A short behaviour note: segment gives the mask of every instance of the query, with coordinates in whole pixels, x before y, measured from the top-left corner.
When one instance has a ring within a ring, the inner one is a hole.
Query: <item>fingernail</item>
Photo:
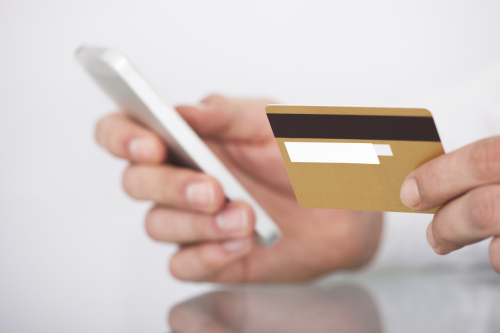
[[[154,159],[155,155],[155,145],[150,140],[142,138],[137,138],[130,141],[129,146],[129,151],[133,159],[140,160],[149,160]]]
[[[426,236],[428,243],[433,249],[437,254],[438,246],[438,245],[433,235],[432,226],[432,221],[428,226],[426,232]]]
[[[400,194],[401,201],[408,207],[413,209],[417,208],[420,204],[420,201],[419,190],[415,179],[411,179],[405,180],[402,186]]]
[[[187,200],[190,204],[200,206],[200,205],[205,206],[211,206],[214,202],[214,190],[212,185],[208,183],[204,182],[195,182],[197,183],[192,183],[187,186],[186,190],[186,194]]]
[[[229,252],[242,252],[247,249],[248,246],[250,242],[251,241],[247,238],[243,238],[245,239],[240,239],[225,241],[222,245],[225,250]]]
[[[226,231],[234,231],[243,229],[247,227],[248,223],[248,219],[247,215],[243,209],[239,208],[231,208],[224,211],[216,216],[216,223],[219,229]]]

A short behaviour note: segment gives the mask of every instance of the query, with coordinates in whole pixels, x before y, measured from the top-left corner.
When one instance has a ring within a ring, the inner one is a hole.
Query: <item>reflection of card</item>
[[[320,208],[404,212],[415,212],[402,204],[400,197],[400,188],[405,178],[411,171],[431,159],[444,153],[431,113],[423,109],[340,107],[323,107],[276,105],[269,105],[265,109],[299,204],[307,208]],[[435,209],[423,213],[435,213]]]

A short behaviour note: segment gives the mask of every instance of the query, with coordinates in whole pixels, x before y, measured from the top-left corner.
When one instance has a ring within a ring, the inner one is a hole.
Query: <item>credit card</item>
[[[265,110],[278,145],[297,199],[301,207],[310,208],[402,212],[415,212],[403,204],[400,199],[400,188],[405,178],[410,172],[426,162],[445,153],[431,113],[425,109],[392,108],[338,107],[276,105],[268,105]],[[435,213],[437,208],[419,213]]]

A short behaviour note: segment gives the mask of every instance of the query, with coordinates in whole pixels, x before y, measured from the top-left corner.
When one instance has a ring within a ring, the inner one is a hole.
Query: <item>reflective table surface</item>
[[[489,269],[484,270],[464,271],[391,272],[371,274],[339,274],[307,285],[280,285],[225,287],[184,301],[174,306],[168,313],[168,322],[174,333],[202,332],[219,333],[242,332],[248,333],[307,332],[360,332],[500,332],[500,276]]]

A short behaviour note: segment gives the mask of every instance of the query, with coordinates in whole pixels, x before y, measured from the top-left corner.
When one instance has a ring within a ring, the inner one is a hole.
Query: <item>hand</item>
[[[146,230],[152,238],[159,241],[180,244],[179,249],[170,260],[170,270],[175,277],[185,280],[222,282],[294,281],[310,279],[332,270],[358,268],[369,262],[377,247],[381,229],[381,213],[311,209],[304,209],[298,205],[264,110],[265,106],[272,102],[265,100],[233,99],[212,95],[196,106],[178,106],[177,110],[280,227],[283,237],[276,245],[269,249],[256,246],[253,235],[255,220],[252,210],[245,202],[226,202],[220,184],[207,174],[162,163],[167,155],[168,147],[152,132],[119,113],[106,116],[96,126],[96,140],[114,155],[130,160],[131,164],[124,173],[123,184],[125,190],[132,198],[155,201],[156,205],[146,216]]]
[[[415,210],[425,210],[442,205],[427,228],[427,240],[436,253],[443,255],[493,236],[490,246],[490,260],[495,269],[500,273],[500,137],[493,137],[470,144],[451,153],[439,156],[413,171],[406,177],[401,190],[401,200],[409,207]]]

